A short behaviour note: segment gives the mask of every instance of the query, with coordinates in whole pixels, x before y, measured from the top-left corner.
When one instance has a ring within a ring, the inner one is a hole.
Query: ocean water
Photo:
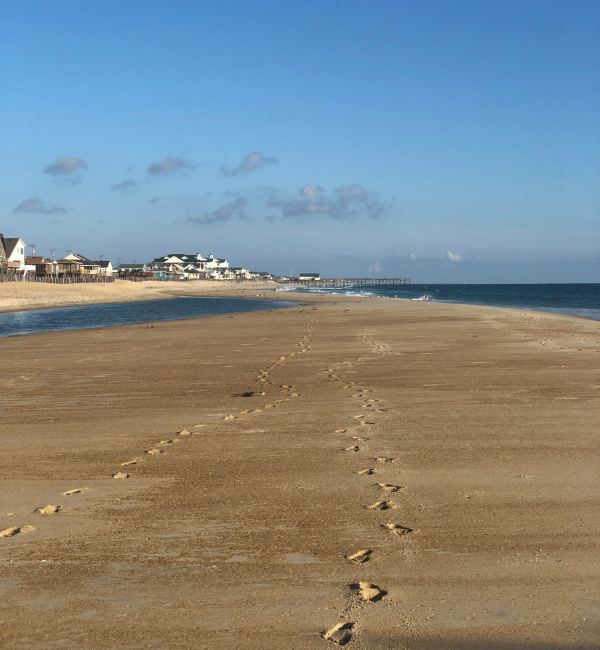
[[[376,285],[323,288],[319,287],[287,287],[287,291],[363,296],[373,296],[419,300],[427,299],[435,302],[493,306],[542,311],[575,315],[600,320],[600,283],[588,284],[446,284]]]
[[[177,320],[201,316],[259,311],[288,307],[298,304],[290,301],[264,301],[253,299],[193,297],[181,297],[172,299],[106,304],[0,313],[0,337],[40,332],[91,328],[158,321]]]

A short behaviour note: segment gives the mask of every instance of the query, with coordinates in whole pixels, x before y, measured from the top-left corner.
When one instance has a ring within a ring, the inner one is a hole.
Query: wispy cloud
[[[83,179],[83,173],[87,168],[87,164],[83,159],[69,156],[61,156],[56,158],[54,163],[46,166],[43,170],[44,173],[54,177],[62,177],[67,183],[75,185],[81,183]]]
[[[137,186],[136,182],[130,179],[126,179],[121,182],[113,185],[112,187],[112,191],[124,192],[133,187]]]
[[[68,213],[68,209],[54,205],[50,206],[46,205],[43,200],[38,197],[24,200],[13,210],[14,214],[30,213],[41,214],[63,214]]]
[[[245,211],[247,204],[246,198],[240,197],[233,202],[229,203],[211,212],[200,213],[199,215],[194,217],[188,216],[187,221],[199,224],[211,224],[219,222],[226,222],[235,218],[240,219],[246,218]]]
[[[441,258],[454,262],[458,262],[462,261],[460,254],[455,254],[451,252],[447,251],[449,252],[444,252],[441,254]]]
[[[196,166],[188,160],[180,157],[175,158],[171,157],[168,157],[163,160],[155,163],[151,163],[147,169],[147,173],[154,176],[167,175],[188,169],[192,169]]]
[[[149,200],[148,202],[152,204],[155,204],[161,200],[161,197],[157,196]]]
[[[250,172],[258,169],[268,164],[276,164],[280,161],[274,157],[265,157],[261,151],[255,151],[245,155],[240,163],[237,167],[232,168],[228,165],[223,165],[220,170],[224,175],[229,176],[244,175]]]
[[[322,186],[312,183],[300,188],[300,199],[272,199],[268,202],[269,207],[278,207],[281,211],[281,216],[286,218],[295,217],[304,217],[314,215],[324,215],[332,219],[348,219],[356,217],[365,217],[371,219],[376,219],[384,215],[389,207],[389,203],[381,200],[357,183],[339,187],[334,189],[332,194],[328,195],[326,191]]]

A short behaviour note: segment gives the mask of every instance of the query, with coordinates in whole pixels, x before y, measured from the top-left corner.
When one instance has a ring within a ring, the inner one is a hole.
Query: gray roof
[[[19,241],[19,238],[3,238],[3,243],[5,251],[5,255],[7,258],[11,256],[16,246]]]

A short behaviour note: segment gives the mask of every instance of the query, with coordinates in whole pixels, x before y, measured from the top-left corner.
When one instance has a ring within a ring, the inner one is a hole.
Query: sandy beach
[[[249,282],[234,285],[229,282],[207,281],[168,282],[156,281],[135,282],[123,280],[116,280],[112,283],[87,283],[62,285],[30,282],[0,282],[0,313],[32,309],[56,308],[80,305],[123,302],[171,298],[180,295],[194,295],[244,297],[265,291],[274,291],[275,283]]]
[[[495,308],[304,294],[302,305],[288,309],[89,330],[36,334],[0,339],[4,369],[0,377],[2,468],[0,503],[0,645],[12,649],[184,649],[289,650],[345,646],[359,650],[597,649],[600,636],[598,460],[600,322],[558,315]],[[92,288],[31,286],[35,296],[10,295],[11,286],[0,284],[2,309],[109,301],[141,299],[194,288],[117,284]],[[261,293],[256,285],[227,291]]]

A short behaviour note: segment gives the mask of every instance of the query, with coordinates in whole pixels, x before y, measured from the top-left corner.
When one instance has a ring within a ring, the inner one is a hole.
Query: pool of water
[[[181,297],[172,299],[94,305],[0,313],[0,337],[42,332],[93,328],[158,321],[177,320],[203,316],[269,310],[293,306],[298,303],[290,301],[265,301],[253,299],[237,298]]]

